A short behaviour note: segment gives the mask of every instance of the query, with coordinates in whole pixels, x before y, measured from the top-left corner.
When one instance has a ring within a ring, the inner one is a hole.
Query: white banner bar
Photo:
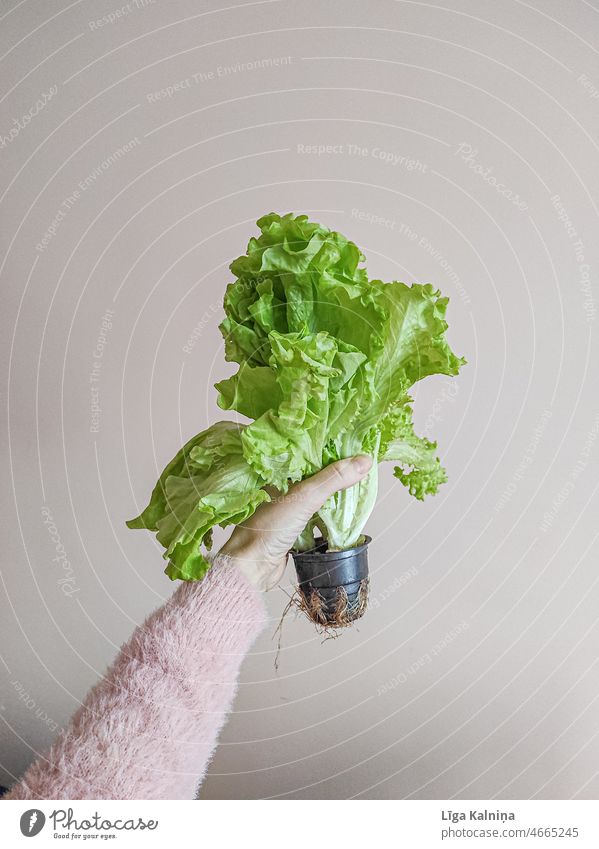
[[[410,849],[433,849],[437,847],[508,847],[512,849],[540,847],[595,849],[599,846],[599,804],[593,801],[345,801],[91,801],[0,802],[0,845],[14,847],[34,837],[38,847],[50,842],[55,846],[71,842],[100,845],[117,841],[119,846],[226,847],[244,847],[250,843],[264,849],[306,849],[314,845],[370,849],[378,845]]]

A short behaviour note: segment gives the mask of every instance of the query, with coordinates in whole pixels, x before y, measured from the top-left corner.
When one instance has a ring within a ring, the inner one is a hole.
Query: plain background
[[[449,297],[449,340],[469,362],[457,379],[431,378],[417,388],[418,430],[436,440],[450,479],[437,496],[421,505],[381,466],[379,501],[370,521],[373,607],[357,626],[324,644],[306,620],[286,618],[278,674],[272,635],[292,587],[292,573],[267,597],[272,622],[244,664],[238,698],[200,796],[204,798],[596,798],[599,792],[597,459],[599,423],[596,308],[597,241],[599,74],[599,7],[586,1],[331,2],[280,0],[253,3],[131,2],[113,22],[98,20],[119,8],[116,2],[1,2],[2,328],[0,343],[4,367],[0,718],[2,781],[9,784],[56,735],[133,628],[173,590],[152,535],[128,531],[123,523],[144,505],[157,474],[185,440],[220,417],[213,382],[229,374],[218,329],[229,262],[243,251],[261,213],[301,211],[356,240],[367,255],[370,276],[434,283]],[[97,348],[107,310],[111,326]]]

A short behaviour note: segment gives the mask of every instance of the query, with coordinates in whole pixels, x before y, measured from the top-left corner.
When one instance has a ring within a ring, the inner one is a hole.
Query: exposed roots
[[[357,599],[353,603],[349,602],[347,592],[343,586],[337,587],[336,598],[333,610],[316,587],[311,587],[304,593],[299,587],[290,601],[313,622],[318,626],[319,631],[327,636],[337,636],[333,632],[349,626],[364,614],[367,606],[368,594],[368,577],[361,581]]]
[[[281,645],[284,620],[291,609],[304,614],[315,624],[319,634],[323,636],[325,641],[339,636],[339,630],[351,625],[365,613],[368,602],[369,579],[365,578],[361,581],[358,596],[355,602],[350,603],[344,586],[337,587],[337,595],[334,610],[330,611],[325,600],[318,589],[310,586],[306,597],[300,588],[297,586],[284,609],[278,625],[273,635],[273,640],[278,634],[277,649],[274,666],[277,671]]]

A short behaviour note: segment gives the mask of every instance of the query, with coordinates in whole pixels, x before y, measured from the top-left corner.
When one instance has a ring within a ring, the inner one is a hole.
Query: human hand
[[[246,522],[237,526],[228,541],[219,552],[230,557],[256,588],[263,590],[270,590],[280,581],[286,566],[288,553],[296,539],[313,516],[330,496],[355,484],[367,475],[372,465],[372,457],[361,455],[356,457],[337,461],[314,475],[292,486],[286,495],[275,496],[272,502],[262,504]]]

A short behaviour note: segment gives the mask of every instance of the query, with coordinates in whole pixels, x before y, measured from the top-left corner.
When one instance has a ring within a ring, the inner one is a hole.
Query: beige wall
[[[271,636],[287,598],[279,589],[267,598],[273,623],[244,665],[239,698],[202,792],[203,797],[598,797],[597,570],[597,290],[584,285],[597,268],[598,13],[590,4],[460,2],[260,2],[225,8],[183,0],[133,4],[113,22],[96,23],[118,7],[117,2],[51,3],[1,3],[2,91],[2,360],[8,372],[8,435],[4,457],[0,735],[4,783],[19,773],[55,735],[137,622],[171,592],[154,538],[123,526],[144,502],[158,472],[184,440],[220,416],[212,384],[229,373],[217,328],[229,261],[243,251],[260,213],[303,211],[350,236],[365,249],[373,276],[433,282],[450,296],[450,341],[470,362],[455,382],[435,377],[418,388],[416,414],[421,432],[437,439],[451,480],[434,500],[417,504],[382,466],[380,499],[370,523],[373,608],[353,630],[323,644],[306,621],[286,619],[278,675]]]

